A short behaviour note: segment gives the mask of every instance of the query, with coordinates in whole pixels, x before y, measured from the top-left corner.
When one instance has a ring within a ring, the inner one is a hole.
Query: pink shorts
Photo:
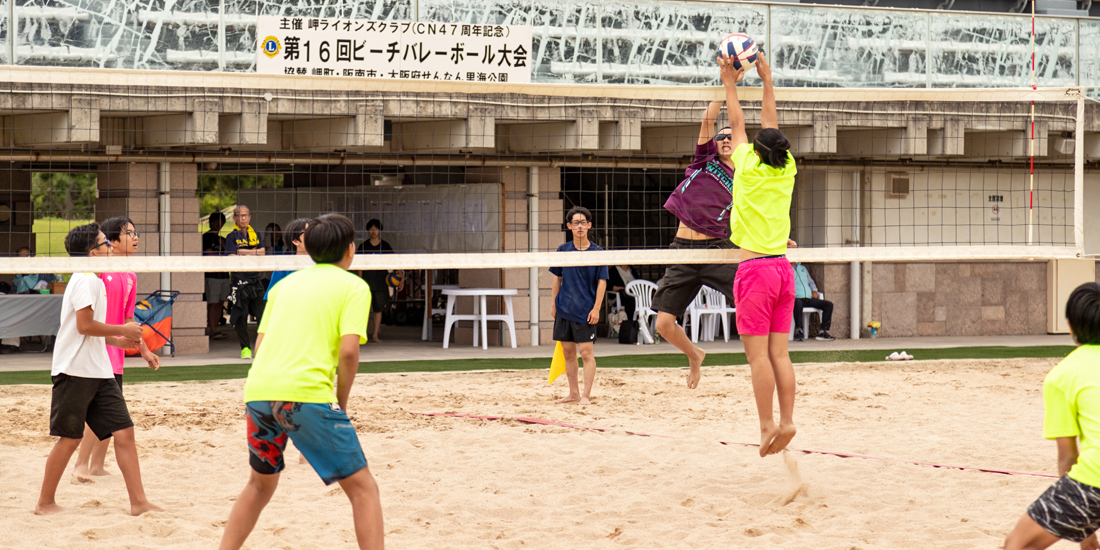
[[[763,258],[740,262],[733,284],[736,312],[736,324],[739,335],[766,335],[770,333],[788,333],[792,322],[795,296],[794,272],[789,260],[783,256],[776,258]]]

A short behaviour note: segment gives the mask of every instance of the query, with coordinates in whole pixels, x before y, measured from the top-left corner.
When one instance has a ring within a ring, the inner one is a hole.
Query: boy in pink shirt
[[[105,323],[115,325],[133,323],[136,304],[136,273],[125,273],[101,273],[99,277],[106,288],[107,302]],[[73,473],[77,480],[84,483],[92,482],[88,475],[98,476],[109,475],[104,464],[109,442],[101,441],[86,425]],[[139,236],[131,220],[127,217],[115,217],[107,220],[101,225],[101,229],[110,243],[112,256],[129,256],[136,253],[139,242]],[[121,392],[125,355],[124,349],[109,345],[106,348],[117,384]],[[151,352],[142,339],[138,349],[150,368],[159,369],[159,357]]]

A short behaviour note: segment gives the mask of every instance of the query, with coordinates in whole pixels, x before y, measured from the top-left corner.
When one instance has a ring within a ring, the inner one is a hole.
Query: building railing
[[[345,2],[246,0],[10,0],[0,17],[0,62],[10,64],[170,70],[254,72],[256,56],[256,22],[259,15],[348,19],[401,20],[533,26],[532,78],[533,82],[716,85],[715,53],[718,42],[727,34],[741,31],[753,36],[769,55],[779,87],[1019,87],[1031,85],[1031,21],[1024,15],[740,2],[625,0],[590,2],[575,0],[368,0]],[[1100,86],[1100,19],[1038,16],[1035,25],[1036,81],[1037,86]]]

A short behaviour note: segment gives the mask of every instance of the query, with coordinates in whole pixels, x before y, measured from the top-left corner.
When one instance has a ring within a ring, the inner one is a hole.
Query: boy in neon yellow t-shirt
[[[247,435],[252,473],[247,485],[231,511],[220,546],[221,550],[241,548],[273,493],[284,465],[283,452],[290,438],[326,484],[339,483],[351,502],[360,548],[383,548],[383,524],[377,484],[370,472],[355,431],[345,411],[359,361],[359,346],[366,342],[366,316],[370,308],[370,291],[361,278],[347,272],[355,254],[353,223],[342,215],[330,214],[310,221],[304,235],[305,247],[317,265],[290,274],[270,290],[268,306],[258,331],[256,356],[244,388],[247,416]]]
[[[1095,533],[1100,526],[1100,283],[1086,283],[1076,288],[1067,301],[1066,317],[1078,347],[1049,372],[1043,383],[1044,415],[1043,437],[1057,441],[1059,473],[1062,477],[1030,505],[1006,540],[1004,549],[1047,548],[1062,538],[1080,543],[1082,549],[1097,549],[1098,543]]]

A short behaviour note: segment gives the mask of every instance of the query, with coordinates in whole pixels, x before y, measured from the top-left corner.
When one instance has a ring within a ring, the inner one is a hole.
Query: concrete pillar
[[[846,338],[850,336],[850,311],[848,307],[851,289],[850,278],[850,266],[846,263],[839,263],[835,264],[806,264],[808,271],[826,300],[832,302],[834,306],[830,334],[838,338]],[[811,324],[816,324],[816,316],[811,316]]]

